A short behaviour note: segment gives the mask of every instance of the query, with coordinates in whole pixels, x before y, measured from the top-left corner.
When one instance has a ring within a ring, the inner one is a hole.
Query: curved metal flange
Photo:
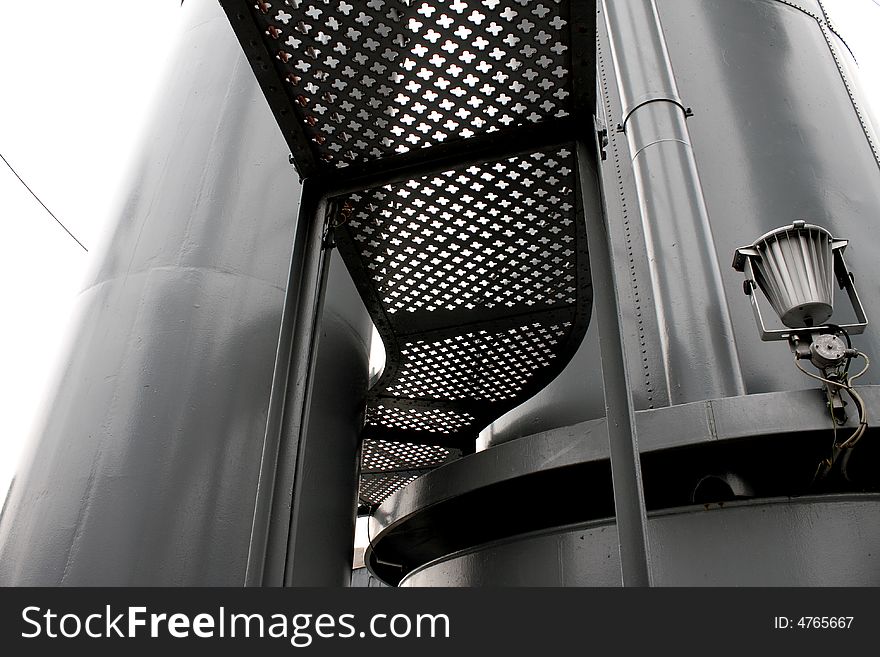
[[[599,419],[518,439],[456,461],[430,473],[388,498],[373,514],[372,544],[365,561],[377,577],[392,583],[417,566],[460,549],[528,531],[613,515],[605,420]],[[807,493],[817,458],[830,443],[831,425],[820,389],[774,392],[713,400],[636,412],[636,418],[645,476],[646,502],[654,509],[676,506],[676,500],[688,497],[681,493],[716,464],[721,454],[728,467],[773,472],[773,480],[764,483],[761,495],[786,495]],[[858,389],[869,405],[880,405],[880,386],[866,386]],[[756,439],[761,439],[762,457],[756,461],[753,450],[741,457],[736,450]],[[376,553],[384,562],[402,563],[403,569],[378,563]],[[844,432],[855,427],[855,419],[837,429]]]
[[[811,495],[794,499],[786,497],[743,500],[727,504],[666,509],[650,513],[648,526],[654,553],[655,584],[659,586],[877,586],[880,582],[880,494]],[[456,552],[419,567],[406,576],[400,586],[432,586],[620,586],[619,561],[613,517],[523,534]],[[829,552],[834,552],[834,560],[826,559]]]

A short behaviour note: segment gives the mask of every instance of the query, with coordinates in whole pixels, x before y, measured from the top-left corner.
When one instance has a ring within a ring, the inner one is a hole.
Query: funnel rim
[[[825,227],[815,224],[810,224],[803,222],[794,222],[792,224],[774,229],[762,235],[751,244],[743,248],[759,248],[770,239],[779,235],[794,232],[816,232],[823,233],[833,242],[834,238],[830,231]]]

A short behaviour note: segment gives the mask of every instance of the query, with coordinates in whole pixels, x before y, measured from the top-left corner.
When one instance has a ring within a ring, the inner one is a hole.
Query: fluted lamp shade
[[[821,227],[800,221],[765,234],[752,244],[737,250],[733,267],[743,272],[747,261],[751,264],[754,281],[764,294],[784,325],[790,328],[806,328],[822,324],[831,317],[833,310],[834,249],[846,244],[844,240],[834,240],[829,231]]]

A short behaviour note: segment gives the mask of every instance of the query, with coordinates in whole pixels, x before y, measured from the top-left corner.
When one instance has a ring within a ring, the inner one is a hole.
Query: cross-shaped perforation
[[[495,408],[510,408],[539,379],[555,369],[571,333],[579,295],[577,267],[582,236],[576,214],[574,154],[570,147],[553,147],[522,155],[468,166],[353,193],[338,200],[346,210],[340,230],[346,258],[357,258],[361,289],[370,288],[364,297],[379,301],[373,318],[391,319],[390,331],[409,314],[419,313],[417,323],[426,333],[413,333],[398,342],[396,352],[390,353],[394,376],[372,391],[366,419],[372,436],[382,436],[385,429],[404,442],[406,434],[430,434],[441,443],[447,435],[450,445],[480,430]],[[370,479],[370,500],[406,484],[397,471],[393,485]],[[395,460],[387,453],[372,452],[364,456],[387,469]],[[431,332],[454,316],[463,323],[458,334],[446,324],[437,338]],[[400,442],[402,451],[421,449],[421,445]],[[467,322],[470,312],[481,318],[476,324]]]
[[[391,495],[411,483],[423,473],[394,473],[392,474],[368,475],[361,476],[359,486],[359,496],[362,502],[369,504],[378,504]]]
[[[307,138],[321,161],[337,166],[369,161],[508,127],[565,117],[571,113],[570,56],[567,3],[556,0],[367,0],[276,0],[253,3],[253,12]]]
[[[569,148],[560,148],[444,172],[351,195],[347,200],[353,209],[347,227],[355,241],[387,313],[485,308],[534,310],[546,306],[576,303],[574,166],[573,153]]]
[[[385,392],[399,397],[498,402],[515,398],[533,376],[551,363],[556,356],[559,343],[570,330],[570,322],[551,326],[536,322],[528,325],[515,327],[496,333],[481,331],[459,335],[433,342],[419,341],[408,343],[401,351],[403,362],[394,382]]]
[[[557,0],[246,0],[255,22],[243,11],[233,12],[223,0],[230,16],[303,175],[326,174],[326,180],[357,182],[362,176],[420,166],[424,172],[436,158],[459,155],[465,163],[448,170],[334,198],[346,209],[335,219],[337,243],[382,336],[388,338],[386,374],[368,396],[360,497],[373,505],[454,456],[483,426],[539,389],[561,370],[586,328],[589,291],[584,279],[586,246],[577,208],[574,148],[551,146],[490,162],[470,164],[468,158],[517,134],[532,144],[541,133],[556,141],[564,118],[574,112],[569,3]],[[499,139],[466,140],[518,126],[528,128],[498,134]],[[521,152],[526,148],[518,142],[499,153]],[[264,45],[275,69],[266,65]]]
[[[459,451],[440,446],[395,442],[378,439],[366,439],[363,444],[362,453],[360,491],[359,495],[362,502],[370,504],[378,504],[388,496],[407,485],[427,471],[450,461]]]
[[[412,408],[404,409],[384,404],[380,401],[367,409],[367,425],[399,430],[423,431],[451,435],[471,425],[475,419],[472,415],[459,411],[440,409],[416,409]]]
[[[424,445],[394,442],[378,439],[368,439],[364,441],[362,452],[362,470],[373,472],[383,470],[415,469],[436,467],[448,461],[452,452],[449,448],[433,445]]]

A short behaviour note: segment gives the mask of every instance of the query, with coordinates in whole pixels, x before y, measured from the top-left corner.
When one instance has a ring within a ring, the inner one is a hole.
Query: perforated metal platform
[[[336,243],[386,347],[386,371],[369,393],[361,472],[360,499],[373,506],[421,474],[471,450],[479,430],[538,391],[560,372],[584,337],[593,299],[574,147],[576,119],[583,116],[582,132],[593,131],[595,14],[592,4],[550,0],[414,1],[277,0],[273,2],[221,0],[292,151],[295,165],[303,178],[319,180],[329,189]]]

